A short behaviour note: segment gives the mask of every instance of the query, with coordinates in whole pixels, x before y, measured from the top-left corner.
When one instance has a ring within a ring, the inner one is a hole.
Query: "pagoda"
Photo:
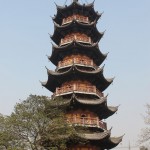
[[[94,2],[89,4],[80,4],[78,0],[74,0],[69,6],[57,6],[57,14],[53,17],[54,27],[54,32],[51,38],[53,40],[52,49],[52,54],[48,58],[56,67],[55,71],[48,70],[47,68],[48,78],[47,82],[42,82],[42,86],[43,86],[53,93],[52,98],[54,99],[60,97],[62,97],[65,103],[67,103],[70,107],[70,109],[67,109],[65,116],[68,123],[72,125],[78,126],[82,126],[86,127],[90,131],[81,134],[79,131],[78,135],[79,137],[88,141],[88,143],[84,144],[69,144],[68,149],[71,150],[99,150],[110,149],[116,147],[122,140],[123,136],[117,137],[111,137],[111,129],[107,129],[107,123],[103,120],[114,114],[118,109],[118,105],[117,107],[107,106],[107,98],[108,96],[103,93],[113,81],[113,78],[107,79],[103,76],[104,67],[100,67],[100,66],[106,58],[108,54],[104,54],[100,51],[98,43],[105,33],[99,32],[96,26],[97,22],[102,14],[95,11],[94,6]]]

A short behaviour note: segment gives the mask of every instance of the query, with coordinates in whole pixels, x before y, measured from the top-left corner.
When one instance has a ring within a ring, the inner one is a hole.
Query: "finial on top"
[[[73,2],[78,2],[78,0],[73,0]]]

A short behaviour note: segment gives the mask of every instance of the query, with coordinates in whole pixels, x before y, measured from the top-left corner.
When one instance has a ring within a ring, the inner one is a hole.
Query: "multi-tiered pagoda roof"
[[[54,92],[56,88],[60,86],[65,82],[69,81],[70,79],[73,80],[78,80],[78,79],[82,80],[86,79],[87,80],[91,83],[96,86],[98,90],[103,92],[113,81],[113,78],[109,79],[106,79],[103,74],[103,68],[97,68],[96,70],[88,71],[80,69],[74,64],[73,64],[64,72],[55,72],[47,69],[48,77],[48,81],[46,83],[42,83],[42,85],[46,87],[46,88],[52,92]]]
[[[64,38],[66,35],[72,32],[76,33],[77,32],[81,33],[86,34],[86,35],[91,37],[93,43],[99,42],[102,37],[104,33],[101,33],[97,30],[96,25],[96,21],[92,22],[88,24],[82,23],[77,21],[73,19],[72,22],[69,23],[62,26],[54,22],[54,30],[55,28],[54,33],[51,37],[52,40],[58,45],[59,45],[62,37]]]
[[[52,49],[52,54],[48,58],[56,67],[55,71],[47,69],[48,79],[46,82],[42,82],[42,86],[43,86],[53,93],[52,97],[54,101],[58,97],[62,97],[60,103],[61,107],[67,106],[65,114],[66,119],[69,125],[82,126],[88,127],[89,130],[84,132],[77,131],[77,134],[80,138],[88,140],[88,143],[84,144],[79,144],[81,143],[75,145],[70,143],[67,147],[71,150],[82,149],[82,148],[86,149],[97,150],[110,149],[116,147],[122,140],[122,136],[118,137],[111,137],[111,130],[107,130],[107,123],[103,121],[118,111],[118,106],[115,107],[107,105],[107,101],[108,97],[104,96],[104,92],[110,85],[113,81],[114,78],[105,78],[103,74],[105,68],[100,66],[103,62],[107,56],[107,54],[103,54],[100,50],[98,44],[104,33],[99,32],[96,26],[98,20],[102,15],[95,11],[94,6],[94,2],[90,4],[85,4],[81,5],[78,0],[74,0],[69,6],[64,6],[64,7],[56,5],[57,9],[57,14],[53,17],[54,27],[54,32],[51,38],[53,40]]]
[[[98,42],[97,43],[93,43],[89,45],[86,45],[82,43],[78,42],[74,40],[72,42],[67,44],[67,45],[60,46],[52,45],[52,52],[51,56],[48,57],[51,62],[55,65],[57,66],[59,61],[64,59],[63,58],[67,55],[72,54],[79,54],[79,53],[83,55],[83,54],[87,53],[85,54],[92,59],[97,66],[99,66],[104,61],[107,56],[107,54],[103,54],[99,49]]]
[[[57,9],[57,13],[53,18],[53,20],[59,24],[61,24],[63,21],[63,19],[69,16],[71,16],[75,14],[86,16],[88,17],[90,22],[95,21],[96,19],[96,21],[101,17],[102,13],[101,14],[95,11],[94,8],[94,2],[86,5],[82,5],[77,1],[73,1],[73,3],[72,3],[68,6],[59,6],[56,4]]]

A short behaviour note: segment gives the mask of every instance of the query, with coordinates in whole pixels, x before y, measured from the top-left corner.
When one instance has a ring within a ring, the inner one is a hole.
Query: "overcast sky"
[[[125,133],[126,134],[122,143],[119,147],[127,147],[130,140],[131,146],[135,145],[140,133],[140,129],[144,127],[144,124],[142,116],[145,112],[145,105],[150,102],[150,24],[150,0],[110,0],[112,1],[104,0],[95,0],[95,10],[104,13],[99,21],[97,26],[100,31],[106,31],[104,36],[99,44],[102,52],[105,53],[109,52],[108,58],[104,62],[105,66],[104,73],[105,77],[115,77],[114,83],[105,91],[105,94],[109,93],[108,104],[113,106],[120,105],[118,112],[106,120],[108,123],[108,127],[113,127],[112,132],[112,136],[119,136]],[[47,81],[47,75],[45,67],[46,66],[50,69],[54,70],[55,68],[45,55],[51,55],[51,42],[48,33],[53,34],[53,24],[50,16],[56,15],[56,10],[54,0],[0,0],[0,113],[7,115],[9,115],[13,110],[14,105],[21,99],[22,100],[27,98],[29,94],[46,95],[50,97],[51,93],[45,89],[41,87],[39,80],[43,81]],[[56,4],[63,5],[65,0],[55,0]],[[86,1],[81,0],[81,3]]]

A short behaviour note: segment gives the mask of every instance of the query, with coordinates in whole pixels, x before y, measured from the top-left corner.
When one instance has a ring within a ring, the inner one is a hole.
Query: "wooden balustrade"
[[[91,38],[84,34],[74,33],[70,35],[68,35],[62,39],[61,38],[60,46],[63,45],[68,44],[75,40],[75,41],[84,43],[89,44],[91,44]]]
[[[88,17],[83,16],[79,15],[72,15],[74,16],[70,16],[68,17],[63,19],[62,25],[68,24],[69,23],[73,21],[74,20],[81,22],[86,23],[86,24],[90,22],[89,21]]]
[[[59,61],[57,68],[60,68],[72,65],[73,64],[75,64],[83,66],[88,66],[96,68],[97,67],[94,63],[93,60],[84,59],[80,58],[74,58],[72,59],[68,59],[63,61]]]
[[[71,85],[65,86],[58,88],[56,88],[56,93],[55,91],[54,96],[59,96],[74,92],[78,93],[89,94],[93,94],[98,96],[99,97],[103,97],[103,93],[101,92],[97,89],[96,90],[96,86],[86,86],[88,85],[82,86],[78,84],[73,84]]]
[[[98,119],[98,117],[93,118],[89,117],[79,117],[76,116],[72,117],[67,117],[67,119],[66,119],[69,124],[73,124],[77,125],[88,126],[101,128],[105,130],[107,129],[107,127],[106,123],[101,121],[101,120]]]

